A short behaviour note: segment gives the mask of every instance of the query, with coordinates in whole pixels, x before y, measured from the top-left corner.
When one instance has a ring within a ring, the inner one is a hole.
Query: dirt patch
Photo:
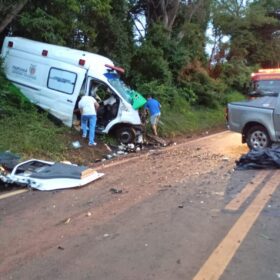
[[[76,164],[85,165],[90,165],[97,160],[102,158],[108,151],[105,145],[104,140],[99,134],[96,137],[97,146],[88,146],[88,139],[83,139],[80,132],[76,131],[75,129],[71,129],[64,134],[64,140],[66,144],[67,148],[60,157],[61,160],[69,161]],[[77,143],[78,142],[80,147],[76,148],[73,145],[73,143]],[[47,159],[53,161],[55,159]]]
[[[97,146],[91,147],[88,146],[88,141],[82,138],[79,132],[75,130],[72,130],[64,136],[67,138],[68,148],[63,155],[63,159],[77,164],[84,165],[91,165],[101,160],[107,156],[110,152],[106,146],[107,145],[111,147],[114,153],[114,149],[118,144],[113,137],[108,141],[101,135],[97,135],[96,138]],[[224,128],[216,128],[202,132],[177,136],[173,137],[163,137],[168,145],[178,144],[183,143],[187,141],[194,140],[203,136],[214,134],[219,132],[224,131]],[[158,146],[149,145],[145,145],[141,153],[145,153],[152,149],[157,149]],[[81,147],[76,149],[72,146],[72,142],[80,141]],[[131,153],[128,155],[119,157],[119,158],[128,157],[135,155],[135,153]],[[114,142],[112,147],[109,142]]]

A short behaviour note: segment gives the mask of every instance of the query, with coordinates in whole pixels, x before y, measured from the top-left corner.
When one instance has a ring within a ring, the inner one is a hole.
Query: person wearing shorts
[[[152,96],[148,96],[147,101],[144,107],[144,109],[148,111],[150,115],[150,120],[152,128],[153,133],[156,137],[158,135],[157,132],[157,127],[161,113],[160,108],[161,110],[161,106],[157,99],[152,98]]]

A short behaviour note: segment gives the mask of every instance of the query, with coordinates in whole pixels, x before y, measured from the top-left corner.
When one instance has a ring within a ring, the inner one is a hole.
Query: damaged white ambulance
[[[145,103],[145,99],[138,93],[129,89],[120,79],[120,74],[124,72],[123,68],[115,67],[110,59],[99,55],[83,51],[55,45],[40,42],[18,37],[6,37],[3,44],[1,55],[4,61],[4,70],[7,78],[16,85],[31,102],[46,110],[65,124],[70,127],[79,117],[79,110],[77,110],[77,104],[81,95],[85,94],[94,96],[100,104],[100,108],[97,114],[97,124],[96,128],[97,132],[106,133],[112,132],[116,134],[120,142],[124,143],[137,142],[141,142],[142,136],[142,127],[140,117],[137,109]],[[139,99],[143,101],[139,104]]]

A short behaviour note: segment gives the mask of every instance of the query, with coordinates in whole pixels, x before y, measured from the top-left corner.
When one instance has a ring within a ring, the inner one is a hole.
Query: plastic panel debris
[[[85,166],[80,166],[71,164],[59,163],[32,159],[18,164],[13,168],[12,173],[0,174],[0,178],[3,182],[8,183],[24,185],[40,190],[45,191],[78,187],[83,186],[93,181],[98,179],[105,175],[102,173],[100,173],[92,169]]]

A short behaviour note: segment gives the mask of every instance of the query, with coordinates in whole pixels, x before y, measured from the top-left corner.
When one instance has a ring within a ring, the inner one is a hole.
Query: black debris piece
[[[112,194],[121,194],[122,192],[122,190],[121,189],[111,188],[110,191]]]
[[[273,169],[280,168],[280,147],[278,146],[273,147],[261,149],[256,150],[254,149],[250,151],[246,154],[242,155],[240,159],[236,162],[237,170],[254,169]]]

